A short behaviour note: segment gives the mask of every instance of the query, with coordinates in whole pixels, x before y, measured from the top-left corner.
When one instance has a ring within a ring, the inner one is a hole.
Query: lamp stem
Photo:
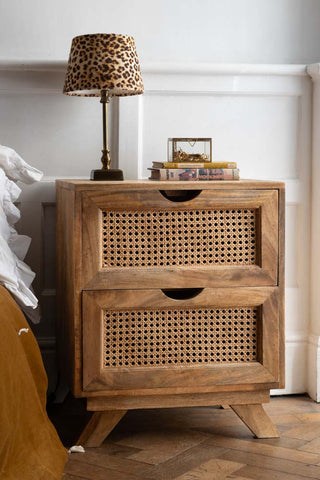
[[[105,90],[101,90],[101,96],[100,103],[102,103],[103,117],[103,145],[101,161],[103,166],[102,165],[102,170],[109,170],[110,168],[110,164],[111,160],[110,156],[110,152],[108,148],[108,112],[107,108],[108,104],[110,101],[109,93]]]

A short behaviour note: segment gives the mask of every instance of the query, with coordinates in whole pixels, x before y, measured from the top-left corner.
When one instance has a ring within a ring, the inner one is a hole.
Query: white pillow
[[[0,282],[21,302],[25,305],[36,309],[38,300],[29,288],[35,276],[29,267],[12,252],[8,244],[2,235],[0,235]]]
[[[14,204],[22,190],[16,185],[15,181],[20,181],[29,184],[41,180],[43,173],[29,165],[11,148],[0,145],[0,283],[6,286],[8,290],[12,293],[20,305],[27,310],[36,309],[38,302],[30,287],[35,275],[32,271],[23,261],[30,245],[31,239],[24,235],[19,235],[13,226],[20,219],[20,211]],[[33,310],[34,314],[32,319],[35,323],[39,321],[39,311]]]
[[[0,203],[0,234],[7,243],[10,248],[17,257],[22,260],[24,259],[29,248],[31,242],[31,238],[25,235],[19,235],[13,226],[9,224],[5,213]],[[1,277],[1,271],[0,274]]]
[[[27,235],[22,235],[18,234],[16,230],[12,227],[10,227],[10,236],[7,242],[9,246],[12,251],[20,260],[24,260],[30,246],[31,241],[31,237],[25,236]]]
[[[24,235],[19,235],[13,226],[20,217],[20,212],[13,203],[19,197],[21,190],[15,183],[7,178],[2,170],[0,168],[0,233],[16,256],[23,261],[30,245],[31,239]]]
[[[14,179],[29,183],[41,178],[42,173],[25,163],[11,148],[0,146],[0,283],[6,286],[7,288],[21,304],[36,309],[38,300],[29,288],[35,276],[32,271],[23,261],[29,247],[31,239],[24,235],[19,235],[13,225],[20,219],[20,211],[14,204],[21,192],[21,190],[14,181],[10,180],[7,175]]]
[[[13,202],[17,200],[22,190],[12,181],[7,178],[4,171],[0,167],[0,205],[5,213],[7,217],[8,221],[11,225],[15,223],[19,220],[20,216],[20,212]]]
[[[41,171],[33,167],[28,164],[11,148],[1,145],[0,146],[0,166],[4,171],[9,178],[16,181],[20,181],[27,184],[30,184],[36,181],[40,181],[43,175]]]

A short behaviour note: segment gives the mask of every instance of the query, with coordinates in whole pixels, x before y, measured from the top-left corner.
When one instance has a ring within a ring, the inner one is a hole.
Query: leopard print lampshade
[[[63,93],[69,95],[96,97],[100,96],[102,90],[108,91],[109,96],[126,96],[140,94],[144,91],[139,62],[133,37],[117,34],[87,34],[73,38],[71,48]]]

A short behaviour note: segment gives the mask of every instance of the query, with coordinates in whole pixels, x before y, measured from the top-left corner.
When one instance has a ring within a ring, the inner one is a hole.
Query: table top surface
[[[57,186],[73,190],[92,190],[104,188],[111,190],[143,189],[158,190],[168,189],[175,190],[206,190],[245,189],[284,189],[285,185],[284,181],[261,180],[247,179],[224,181],[215,180],[207,181],[165,181],[142,179],[134,180],[112,181],[95,181],[83,179],[60,179],[56,181]]]

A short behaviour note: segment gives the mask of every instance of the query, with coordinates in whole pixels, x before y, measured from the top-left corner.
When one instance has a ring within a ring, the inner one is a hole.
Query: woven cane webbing
[[[235,307],[231,308],[223,308],[171,309],[173,308],[104,311],[104,367],[149,367],[173,365],[193,365],[256,361],[258,356],[257,328],[259,313],[258,307]]]
[[[239,209],[224,209],[212,210],[208,209],[194,210],[165,209],[153,210],[108,210],[102,212],[102,262],[103,268],[126,267],[187,266],[226,265],[251,265],[257,262],[256,227],[256,209]]]

